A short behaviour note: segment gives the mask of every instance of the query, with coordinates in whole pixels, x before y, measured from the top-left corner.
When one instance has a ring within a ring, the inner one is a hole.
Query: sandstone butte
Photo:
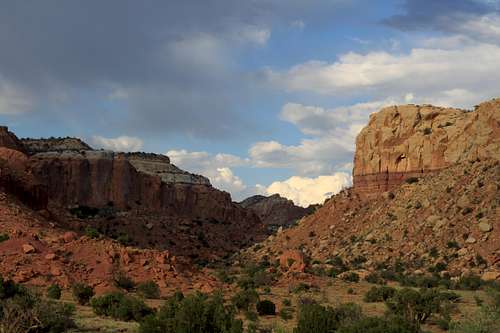
[[[353,180],[355,192],[370,198],[392,189],[410,177],[418,177],[428,173],[435,172],[461,162],[482,159],[500,159],[500,99],[495,99],[476,106],[475,111],[467,111],[458,109],[437,107],[429,105],[415,105],[391,106],[371,115],[368,125],[359,134],[356,141],[356,150],[354,159]]]
[[[283,260],[297,249],[306,258],[305,262],[320,262],[327,271],[332,258],[342,259],[361,276],[361,270],[377,270],[380,265],[394,266],[397,259],[406,264],[406,271],[422,275],[422,267],[430,267],[441,261],[447,263],[446,273],[455,278],[472,272],[486,279],[500,279],[500,98],[480,104],[474,111],[411,105],[389,107],[371,115],[369,123],[357,137],[354,164],[354,186],[330,198],[312,214],[301,219],[295,227],[286,229],[243,251],[242,255],[258,261],[272,253],[284,253]],[[417,177],[406,182],[409,177]]]

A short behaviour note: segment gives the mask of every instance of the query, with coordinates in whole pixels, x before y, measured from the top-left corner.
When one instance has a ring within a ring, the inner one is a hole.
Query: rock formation
[[[500,98],[480,104],[475,110],[470,112],[457,109],[436,107],[428,105],[421,106],[411,105],[389,107],[371,115],[369,123],[357,137],[353,172],[355,192],[371,197],[391,189],[410,177],[416,177],[445,168],[460,162],[481,159],[491,158],[500,159]]]
[[[85,230],[85,226],[92,226],[109,237],[116,238],[122,235],[132,235],[129,241],[138,246],[171,249],[178,253],[195,258],[206,258],[224,254],[246,244],[263,232],[262,224],[255,213],[232,202],[230,194],[213,188],[207,178],[184,171],[171,164],[168,156],[146,153],[117,153],[110,151],[94,150],[79,139],[66,138],[62,139],[24,139],[25,147],[16,147],[29,152],[29,156],[18,150],[0,147],[0,189],[17,197],[20,201],[34,209],[47,209],[60,225],[67,229],[80,232]],[[19,140],[5,128],[5,141],[11,148]],[[200,245],[207,249],[200,251]]]
[[[253,210],[259,217],[264,224],[275,226],[288,226],[301,219],[301,218],[314,212],[316,207],[312,206],[305,208],[297,206],[292,201],[282,197],[278,194],[274,194],[276,195],[268,196],[257,195],[247,198],[239,204],[245,208]]]
[[[92,150],[92,148],[80,139],[76,138],[67,137],[65,138],[48,138],[46,139],[42,138],[40,139],[24,138],[20,140],[25,149],[29,154],[33,154],[50,151],[56,152],[69,151],[73,151]]]
[[[22,143],[13,133],[8,130],[8,127],[4,126],[0,126],[0,147],[2,147],[6,148],[23,152],[26,152]]]

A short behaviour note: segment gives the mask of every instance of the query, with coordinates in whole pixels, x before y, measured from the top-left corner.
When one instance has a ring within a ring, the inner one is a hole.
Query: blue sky
[[[21,137],[76,136],[83,138],[96,148],[151,151],[168,154],[174,163],[187,170],[208,176],[216,187],[229,191],[237,201],[249,195],[279,193],[302,205],[319,202],[349,183],[355,137],[372,113],[384,106],[403,103],[427,103],[468,108],[482,101],[499,95],[500,63],[500,5],[495,0],[400,0],[396,1],[326,0],[255,0],[117,1],[12,1],[0,0],[0,119]]]

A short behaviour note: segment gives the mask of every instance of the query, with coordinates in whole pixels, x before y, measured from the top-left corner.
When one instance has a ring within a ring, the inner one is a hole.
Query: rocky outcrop
[[[365,196],[372,197],[395,187],[410,177],[417,177],[446,168],[457,163],[482,159],[500,159],[500,98],[480,104],[473,112],[450,108],[443,108],[427,105],[421,106],[415,105],[395,106],[386,108],[377,113],[371,115],[369,123],[357,137],[353,171],[355,192]]]
[[[138,171],[143,173],[160,177],[163,182],[168,183],[180,183],[185,184],[210,185],[210,181],[205,177],[199,175],[195,175],[182,170],[170,163],[170,160],[167,156],[149,153],[128,153],[124,155],[134,167]]]
[[[250,197],[239,203],[243,207],[253,210],[259,217],[263,223],[268,225],[283,226],[290,225],[299,220],[303,217],[314,212],[316,207],[312,206],[305,208],[297,206],[292,201],[282,197],[278,194],[266,197],[267,196],[258,195]]]
[[[38,210],[46,208],[48,202],[48,198],[46,188],[39,182],[27,171],[28,163],[28,158],[23,152],[16,150],[3,147],[0,147],[0,190],[7,192],[16,197],[22,202],[32,208]]]
[[[26,138],[21,139],[20,141],[29,155],[33,154],[45,152],[54,152],[73,151],[92,150],[92,148],[84,142],[77,138],[68,137],[64,138],[42,138],[38,139]]]
[[[100,208],[111,205],[116,209],[123,210],[138,210],[159,211],[177,216],[187,216],[195,218],[209,218],[224,222],[246,220],[257,223],[256,217],[251,213],[233,203],[229,194],[213,188],[205,178],[188,174],[167,163],[168,159],[139,159],[128,154],[116,153],[109,151],[66,151],[34,154],[30,159],[30,167],[32,174],[47,187],[50,200],[62,206],[72,206],[76,205]],[[168,175],[167,170],[178,169],[178,175],[195,180],[191,182],[187,180],[176,182],[174,176]]]
[[[0,147],[2,147],[6,148],[23,152],[26,152],[22,143],[13,133],[9,131],[7,126],[0,126]]]
[[[4,166],[0,185],[21,197],[23,202],[29,203],[32,208],[40,208],[49,202],[53,206],[64,208],[78,206],[85,206],[99,208],[112,206],[114,210],[129,211],[146,211],[181,217],[230,223],[237,221],[252,224],[259,224],[258,217],[253,213],[233,203],[229,194],[213,188],[207,178],[186,172],[171,164],[168,156],[145,153],[116,153],[111,151],[95,150],[79,139],[74,138],[26,139],[20,141],[4,127],[0,129],[3,144]],[[8,148],[9,147],[27,151],[31,156]],[[19,166],[12,167],[13,160],[21,161]],[[13,151],[18,159],[10,158]],[[5,160],[11,160],[7,166]]]

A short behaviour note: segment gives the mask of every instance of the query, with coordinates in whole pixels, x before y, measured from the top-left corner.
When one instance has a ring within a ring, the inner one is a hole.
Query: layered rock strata
[[[357,136],[353,175],[355,192],[368,197],[373,197],[383,192],[388,191],[411,177],[417,177],[443,169],[460,162],[487,159],[500,159],[500,99],[495,99],[481,104],[473,111],[468,111],[457,109],[436,107],[428,105],[416,105],[394,106],[383,109],[379,112],[371,115],[369,123]]]

